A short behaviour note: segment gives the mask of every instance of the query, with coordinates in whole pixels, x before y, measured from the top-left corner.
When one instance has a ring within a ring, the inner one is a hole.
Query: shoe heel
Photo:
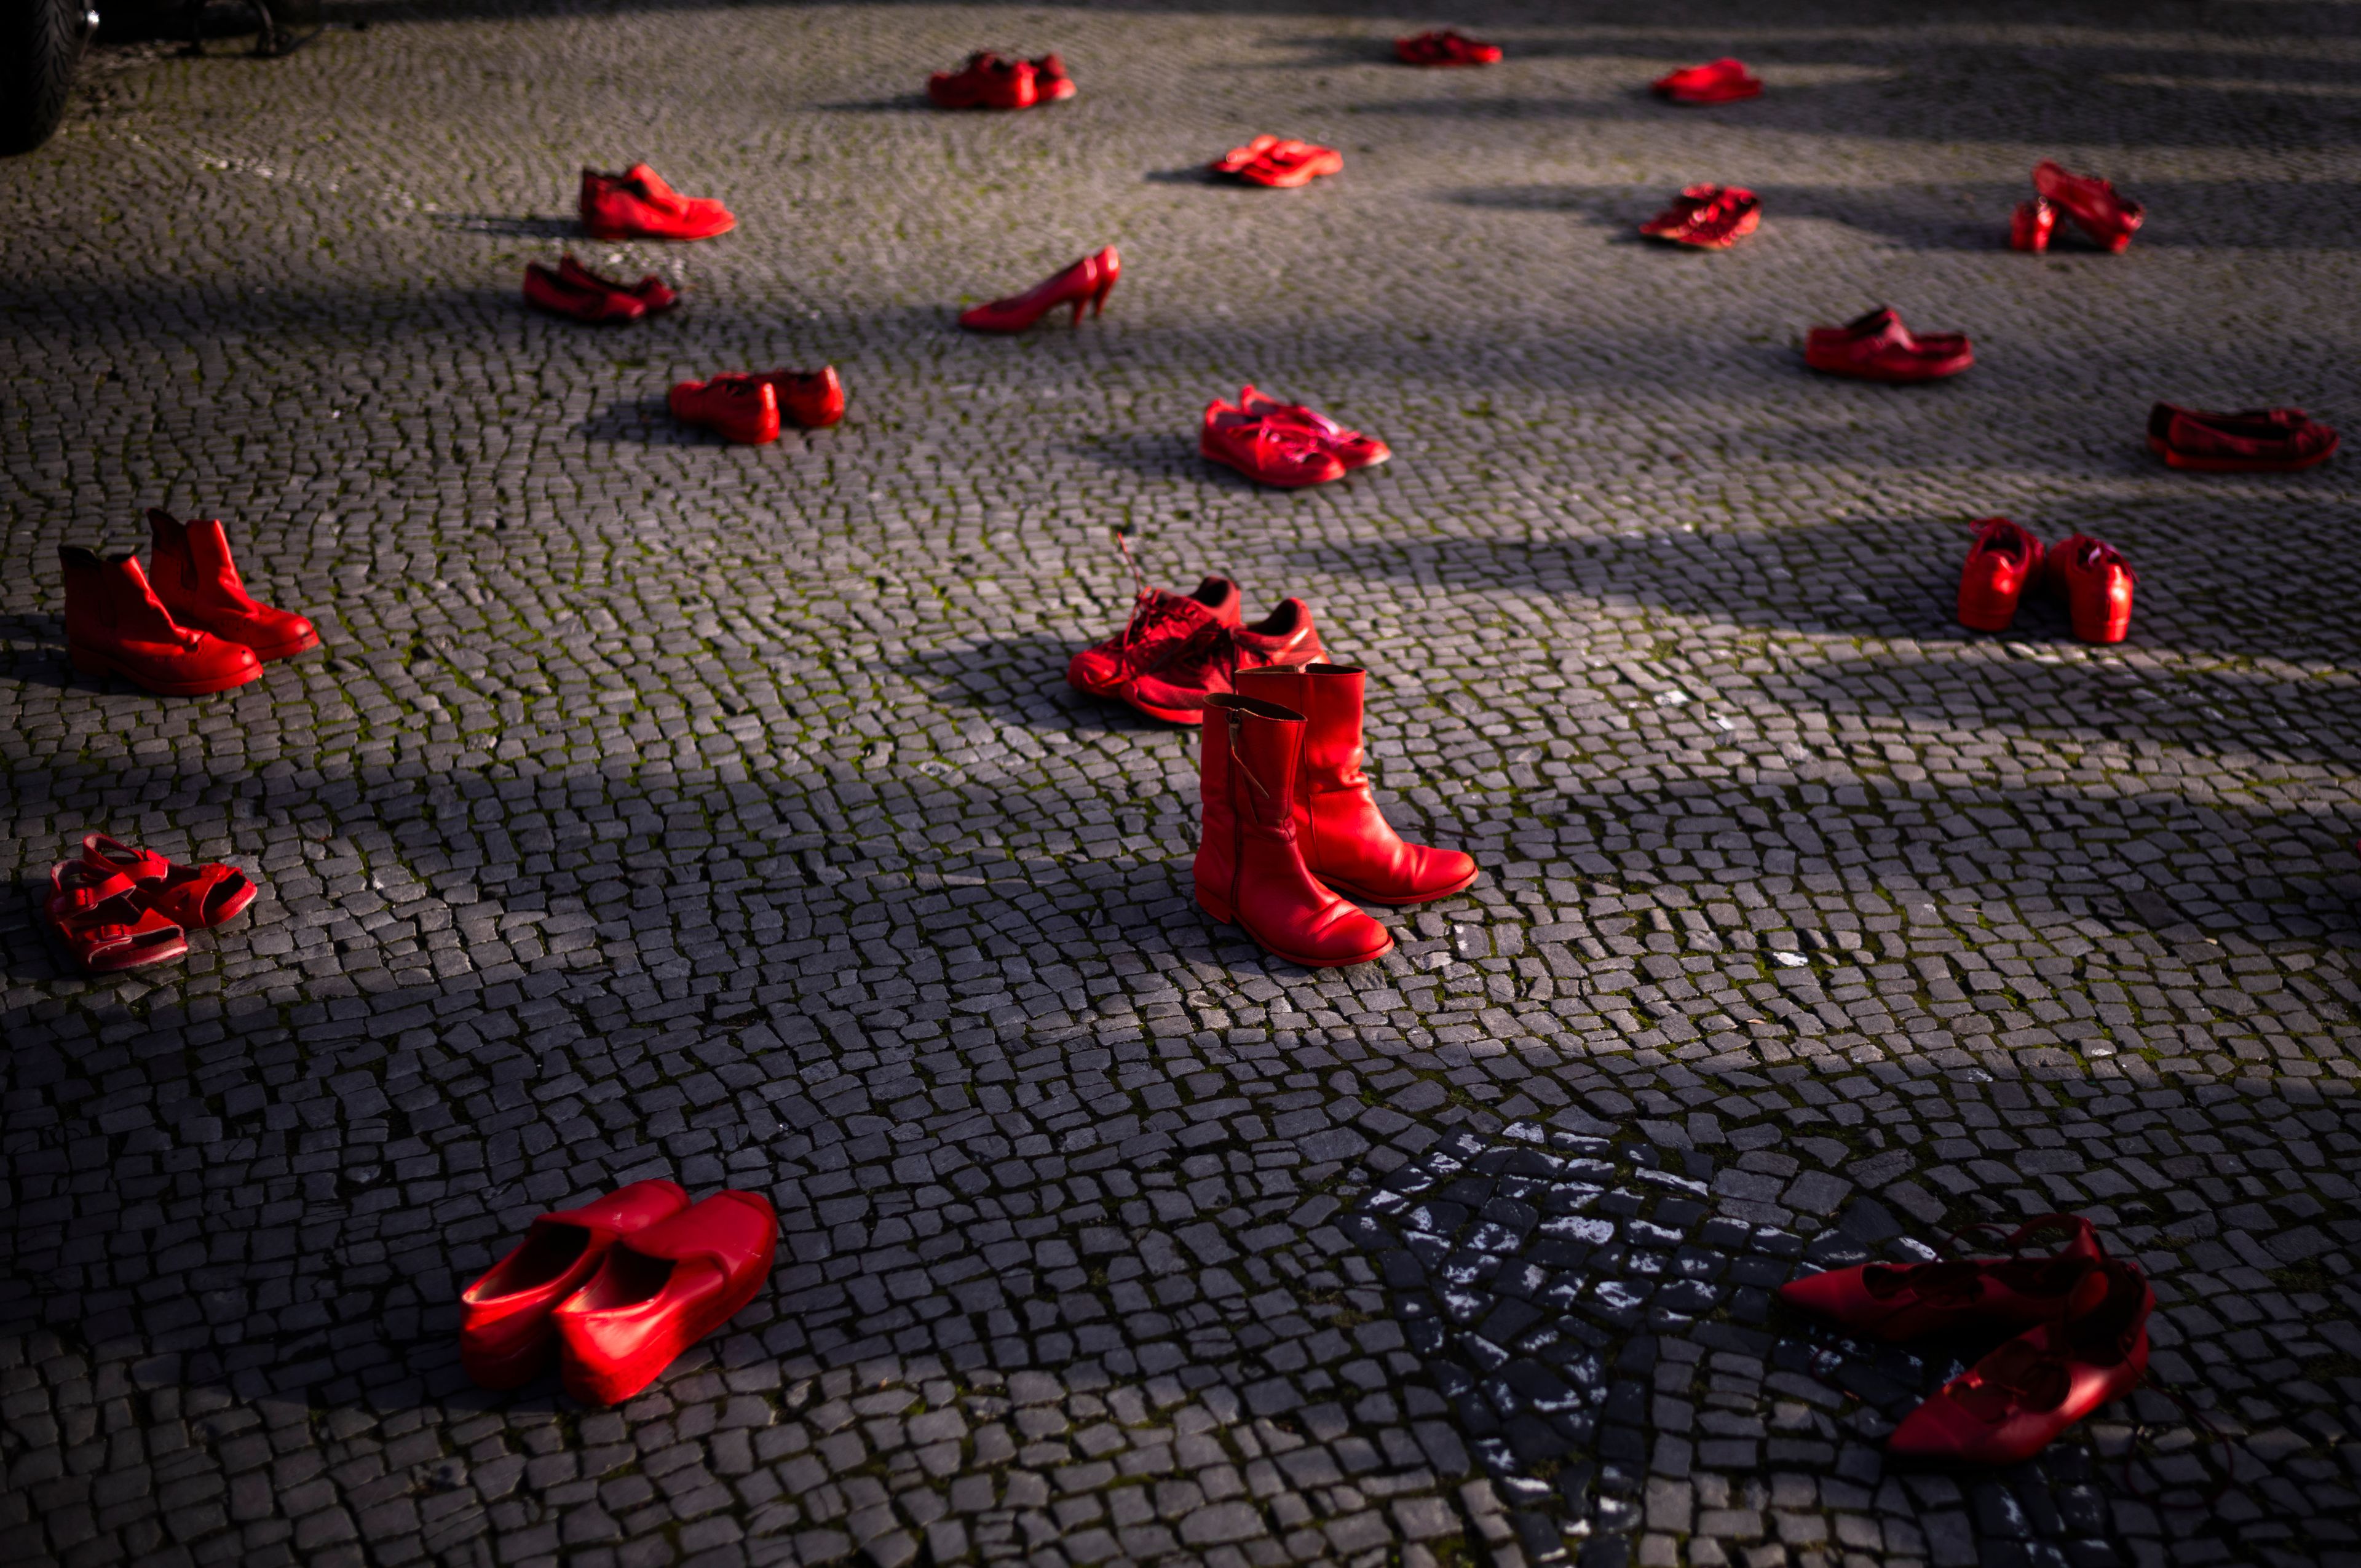
[[[1115,280],[1111,279],[1100,286],[1093,297],[1093,314],[1094,318],[1103,315],[1104,306],[1114,287]]]

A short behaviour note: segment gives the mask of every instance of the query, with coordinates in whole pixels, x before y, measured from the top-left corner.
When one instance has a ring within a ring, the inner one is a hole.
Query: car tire
[[[89,27],[86,0],[0,0],[0,155],[28,153],[48,140],[62,116]]]

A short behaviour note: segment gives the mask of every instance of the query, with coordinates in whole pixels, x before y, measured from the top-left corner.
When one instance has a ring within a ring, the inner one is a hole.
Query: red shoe
[[[1913,1411],[1887,1439],[1890,1453],[1925,1459],[1996,1466],[2028,1461],[2083,1417],[2132,1392],[2146,1376],[2150,1353],[2147,1326],[2156,1300],[2140,1269],[2126,1261],[2110,1260],[2097,1266],[2091,1282],[2103,1287],[2094,1304],[2065,1320],[2048,1321],[1999,1346]]]
[[[1284,426],[1299,427],[1312,433],[1320,446],[1336,458],[1348,472],[1389,461],[1391,450],[1381,441],[1342,426],[1331,418],[1304,405],[1279,402],[1248,384],[1241,389],[1237,408],[1244,413]]]
[[[2064,212],[2101,247],[2114,254],[2124,251],[2145,219],[2144,207],[2119,195],[2110,182],[2098,177],[2072,175],[2052,160],[2042,160],[2032,172],[2037,194]]]
[[[1303,426],[1251,415],[1217,399],[1207,407],[1201,434],[1201,456],[1229,466],[1259,482],[1281,488],[1301,488],[1341,478],[1346,471],[1342,460],[1322,444],[1316,433]]]
[[[742,1310],[766,1282],[774,1258],[779,1223],[771,1201],[756,1192],[722,1191],[644,1229],[617,1236],[595,1276],[552,1312],[561,1343],[564,1387],[578,1401],[598,1405],[619,1404],[648,1387],[675,1358]]]
[[[1678,104],[1708,105],[1750,99],[1761,95],[1763,84],[1741,60],[1726,57],[1708,63],[1677,70],[1653,82],[1652,91]]]
[[[1069,74],[1060,56],[1056,51],[1032,60],[1037,104],[1070,100],[1076,96],[1078,89]]]
[[[636,1182],[578,1208],[543,1214],[533,1221],[525,1240],[462,1293],[459,1337],[463,1367],[473,1381],[487,1388],[506,1389],[522,1387],[542,1372],[557,1343],[553,1310],[593,1278],[618,1237],[640,1232],[688,1208],[689,1199],[683,1188],[666,1179]]]
[[[1325,659],[1311,610],[1302,600],[1289,598],[1258,623],[1228,627],[1215,636],[1190,644],[1154,671],[1135,678],[1116,694],[1138,711],[1169,723],[1202,724],[1210,696],[1232,691],[1235,673],[1275,663],[1307,663]]]
[[[747,378],[771,386],[782,418],[806,429],[826,428],[838,423],[844,415],[848,400],[840,379],[833,365],[816,371],[782,369],[754,374]]]
[[[218,862],[192,867],[175,864],[158,852],[127,845],[95,831],[84,837],[82,862],[102,876],[126,876],[135,883],[140,902],[184,929],[219,927],[244,912],[258,895],[258,889],[240,868]]]
[[[1006,60],[991,51],[978,51],[956,72],[936,72],[929,78],[928,96],[937,106],[952,109],[1016,110],[1032,107],[1038,100],[1038,69],[1033,62],[1023,60]]]
[[[673,386],[668,396],[669,411],[682,422],[713,429],[732,443],[761,445],[776,440],[781,433],[781,414],[775,388],[766,380],[743,374],[724,374],[704,382],[685,381]]]
[[[1306,726],[1294,802],[1295,833],[1305,863],[1317,881],[1349,898],[1389,906],[1431,903],[1466,891],[1479,876],[1475,860],[1463,852],[1406,843],[1386,821],[1362,768],[1365,671],[1357,667],[1316,663],[1240,669],[1233,678],[1237,695],[1304,715]]]
[[[2128,635],[2136,576],[2113,545],[2078,533],[2060,542],[2047,552],[2048,576],[2052,589],[2065,600],[2076,638],[2094,643],[2119,643]]]
[[[1397,38],[1394,52],[1401,62],[1418,66],[1457,66],[1488,65],[1499,62],[1504,54],[1499,46],[1468,38],[1455,29],[1441,29]]]
[[[1707,183],[1686,187],[1664,212],[1642,225],[1640,232],[1646,236],[1697,248],[1725,249],[1758,228],[1761,215],[1761,200],[1748,189]]]
[[[2056,208],[2046,199],[2037,197],[2019,204],[2013,212],[2009,239],[2010,247],[2021,253],[2044,254],[2049,247],[2056,221]]]
[[[1142,584],[1125,630],[1115,637],[1077,652],[1070,662],[1066,677],[1071,685],[1092,696],[1119,697],[1126,684],[1160,668],[1199,641],[1217,639],[1223,630],[1241,624],[1240,595],[1234,581],[1208,575],[1192,595],[1184,596]]]
[[[570,251],[563,255],[557,271],[560,278],[571,283],[598,289],[637,302],[648,314],[659,313],[674,307],[678,302],[678,294],[655,273],[645,274],[636,284],[627,285],[589,270],[579,262]]]
[[[1218,177],[1235,177],[1264,154],[1279,145],[1280,138],[1273,135],[1257,135],[1246,144],[1234,148],[1209,165],[1209,171]]]
[[[972,307],[960,315],[960,324],[971,330],[997,333],[1020,333],[1036,323],[1045,313],[1063,303],[1072,305],[1072,323],[1078,325],[1087,305],[1094,315],[1102,313],[1105,300],[1120,278],[1121,265],[1118,252],[1111,247],[1081,259],[1022,294]]]
[[[1816,327],[1808,333],[1805,356],[1808,367],[1821,372],[1890,383],[1923,382],[1958,374],[1974,364],[1971,346],[1963,334],[1914,335],[1890,308],[1881,307],[1841,327]]]
[[[1806,1276],[1781,1287],[1777,1294],[1788,1306],[1857,1332],[1893,1343],[1997,1324],[2014,1329],[2056,1320],[2078,1303],[2085,1305],[2098,1297],[2097,1272],[2106,1257],[2089,1222],[2071,1215],[2049,1214],[2030,1222],[2002,1241],[2010,1255],[1998,1259],[1951,1259],[1905,1266],[1871,1264]],[[2024,1245],[2039,1235],[2064,1233],[2067,1242],[2049,1256],[2027,1258],[2021,1255]]]
[[[178,521],[162,509],[150,509],[147,516],[151,527],[154,592],[176,623],[248,648],[256,659],[266,662],[289,657],[319,646],[320,639],[313,624],[302,615],[257,603],[247,593],[228,547],[223,523],[214,519]]]
[[[646,313],[646,306],[635,297],[600,285],[584,283],[566,277],[563,272],[536,262],[526,266],[522,292],[526,302],[537,308],[592,324],[619,324],[637,321]]]
[[[1209,166],[1211,173],[1268,188],[1296,188],[1309,183],[1312,180],[1341,171],[1343,165],[1342,154],[1335,149],[1294,139],[1285,139],[1267,135],[1257,137],[1244,146],[1235,148]]]
[[[130,877],[96,869],[78,860],[55,864],[44,913],[52,928],[82,969],[94,973],[112,973],[182,958],[188,950],[183,929],[160,912],[144,905]]]
[[[59,547],[65,588],[65,627],[70,658],[75,668],[93,674],[118,674],[153,693],[172,696],[205,695],[240,686],[260,677],[260,662],[250,648],[175,622],[131,554],[106,560],[78,545]]]
[[[580,218],[590,236],[602,239],[646,238],[692,240],[718,236],[734,227],[735,218],[719,201],[682,196],[643,162],[620,174],[607,174],[587,169],[583,170],[579,202]]]
[[[2147,427],[2148,445],[2171,466],[2194,471],[2230,472],[2291,472],[2312,466],[2333,455],[2341,442],[2337,432],[2296,409],[2281,408],[2221,412],[2180,408],[2159,401],[2152,410]]]
[[[1993,632],[2008,630],[2026,587],[2043,580],[2044,547],[2037,539],[2005,518],[1982,519],[1962,571],[1957,599],[1957,620],[1971,629]]]

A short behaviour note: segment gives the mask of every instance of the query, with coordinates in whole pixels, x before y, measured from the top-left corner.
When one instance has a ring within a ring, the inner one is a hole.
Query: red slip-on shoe
[[[2269,409],[2227,412],[2180,409],[2159,402],[2150,413],[2147,443],[2171,467],[2202,472],[2291,472],[2313,466],[2332,456],[2341,444],[2338,432],[2294,409]]]
[[[1234,581],[1209,574],[1192,594],[1184,596],[1142,584],[1125,630],[1116,636],[1075,652],[1065,676],[1072,687],[1096,696],[1119,697],[1125,685],[1164,665],[1198,641],[1216,638],[1224,630],[1242,623],[1241,597]]]
[[[2053,161],[2044,159],[2034,168],[2033,180],[2037,193],[2070,217],[2097,244],[2113,254],[2124,251],[2145,219],[2145,207],[2120,195],[2107,180],[2072,174]]]
[[[144,904],[131,878],[77,861],[60,861],[52,868],[51,891],[43,911],[56,935],[85,970],[94,973],[111,973],[179,959],[188,952],[184,930],[165,914]]]
[[[1315,179],[1339,172],[1343,167],[1342,154],[1334,148],[1289,138],[1266,148],[1237,172],[1242,181],[1266,188],[1288,189],[1302,187]]]
[[[1016,333],[1029,328],[1058,305],[1071,304],[1071,323],[1078,325],[1087,306],[1094,316],[1103,313],[1104,304],[1121,276],[1121,261],[1116,248],[1110,247],[1082,258],[1022,294],[971,307],[960,315],[960,324],[969,330],[995,333]]]
[[[2078,532],[2047,551],[2048,576],[2050,587],[2065,602],[2076,638],[2094,644],[2121,642],[2128,634],[2136,580],[2136,573],[2112,545]]]
[[[591,1280],[619,1236],[642,1231],[688,1208],[688,1194],[674,1181],[639,1181],[577,1208],[543,1214],[533,1221],[523,1242],[462,1292],[459,1339],[463,1367],[473,1381],[487,1388],[511,1389],[529,1382],[544,1369],[557,1345],[554,1310]]]
[[[2013,212],[2008,242],[2011,249],[2023,253],[2041,254],[2046,252],[2051,241],[2056,221],[2056,208],[2044,198],[2037,197],[2021,203]]]
[[[527,265],[522,289],[524,302],[536,308],[593,324],[620,324],[642,319],[648,309],[641,300],[606,286],[578,281],[537,262]]]
[[[563,255],[557,269],[560,278],[576,284],[596,288],[637,302],[649,315],[671,310],[678,302],[678,294],[655,273],[645,274],[636,284],[625,284],[591,271],[581,264],[570,251]]]
[[[1972,347],[1962,334],[1913,335],[1891,309],[1882,307],[1842,327],[1814,327],[1807,335],[1805,358],[1808,367],[1826,373],[1895,384],[1923,382],[1958,374],[1973,365]]]
[[[588,1283],[555,1309],[565,1387],[577,1399],[598,1406],[620,1403],[645,1388],[679,1355],[741,1311],[768,1281],[780,1227],[772,1203],[761,1194],[735,1190],[718,1193],[646,1228],[618,1237]]]
[[[1279,144],[1279,138],[1274,135],[1264,134],[1253,137],[1246,143],[1233,148],[1209,165],[1209,172],[1218,177],[1235,177],[1264,154]]]
[[[1741,60],[1727,57],[1708,63],[1676,70],[1653,82],[1652,92],[1676,104],[1703,106],[1740,101],[1762,95],[1763,82]]]
[[[244,912],[255,901],[259,890],[239,867],[215,862],[192,867],[176,864],[159,853],[123,843],[104,834],[93,832],[84,837],[82,858],[85,864],[102,874],[128,876],[136,885],[140,902],[185,929],[219,927]]]
[[[319,646],[320,639],[314,625],[302,615],[258,603],[247,593],[228,545],[224,526],[218,519],[179,521],[161,509],[149,509],[155,595],[178,624],[247,647],[261,662],[286,658]]]
[[[1249,383],[1241,389],[1237,406],[1242,412],[1283,425],[1297,425],[1313,433],[1322,447],[1335,456],[1347,470],[1356,470],[1388,462],[1392,453],[1384,442],[1345,427],[1323,413],[1305,405],[1282,402],[1261,392]]]
[[[590,236],[609,240],[633,238],[691,240],[715,236],[734,227],[735,218],[719,200],[682,196],[643,162],[618,175],[584,169],[579,199],[580,219]]]
[[[1078,89],[1068,71],[1060,55],[1054,52],[1032,60],[1037,104],[1068,101],[1076,96]]]
[[[1790,1307],[1859,1332],[1896,1343],[1930,1335],[1994,1325],[2014,1329],[2054,1320],[2075,1305],[2096,1299],[2095,1272],[2106,1258],[2088,1221],[2071,1215],[2049,1214],[2030,1222],[2000,1242],[2010,1255],[1994,1259],[1951,1258],[1913,1265],[1870,1264],[1806,1276],[1781,1287],[1777,1296]],[[2044,1235],[2063,1235],[2065,1243],[2048,1256],[2025,1257],[2025,1245]]]
[[[1957,598],[1957,620],[1971,629],[1993,632],[2008,630],[2026,586],[2043,581],[2044,548],[2040,541],[2006,518],[1978,520],[1978,530],[1963,566]]]
[[[261,677],[261,661],[251,648],[179,623],[162,602],[133,554],[104,559],[84,547],[65,545],[58,551],[64,581],[65,627],[70,659],[75,668],[92,674],[119,674],[152,693],[170,696],[206,695],[240,686]]]
[[[2082,1418],[2133,1391],[2146,1376],[2149,1355],[2147,1325],[2156,1299],[2142,1272],[2132,1263],[2110,1259],[2093,1270],[2096,1301],[2064,1318],[2043,1323],[1995,1348],[1908,1415],[1888,1438],[1888,1453],[1919,1459],[1997,1466],[2027,1462]]]
[[[2227,411],[2193,409],[2159,401],[2152,406],[2147,425],[2147,439],[2150,449],[2161,456],[2167,451],[2175,421],[2185,421],[2257,439],[2280,439],[2312,421],[2303,409],[2279,407]]]
[[[1342,461],[1319,443],[1316,433],[1300,425],[1285,424],[1250,415],[1217,399],[1207,410],[1201,434],[1201,455],[1226,466],[1257,481],[1279,488],[1301,488],[1343,477],[1346,470]]]
[[[1302,600],[1290,598],[1257,623],[1225,628],[1218,635],[1191,643],[1157,670],[1135,678],[1116,694],[1139,712],[1166,722],[1193,725],[1203,721],[1208,697],[1233,690],[1235,672],[1272,664],[1295,664],[1323,662],[1325,658],[1312,612]]]
[[[781,417],[775,389],[766,381],[743,374],[719,375],[704,382],[686,381],[674,385],[667,397],[671,413],[685,423],[710,428],[733,444],[762,444],[775,441],[781,433]]]
[[[950,109],[1018,110],[1032,107],[1038,99],[1038,70],[1032,60],[1005,59],[992,51],[978,51],[957,71],[933,73],[928,82],[928,97],[937,106]]]
[[[1394,48],[1397,58],[1403,63],[1425,67],[1475,66],[1497,63],[1504,57],[1499,46],[1468,38],[1455,29],[1438,29],[1397,38]]]
[[[1644,236],[1696,248],[1726,249],[1760,226],[1761,200],[1746,188],[1701,183],[1686,188],[1664,211],[1640,227]]]
[[[832,365],[815,371],[781,369],[755,374],[748,378],[768,384],[773,389],[782,418],[806,429],[828,428],[840,422],[848,402],[840,375]]]

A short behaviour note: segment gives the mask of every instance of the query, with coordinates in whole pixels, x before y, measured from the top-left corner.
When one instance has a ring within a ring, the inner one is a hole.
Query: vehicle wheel
[[[48,139],[62,117],[92,15],[84,0],[0,0],[0,155],[30,152]]]

